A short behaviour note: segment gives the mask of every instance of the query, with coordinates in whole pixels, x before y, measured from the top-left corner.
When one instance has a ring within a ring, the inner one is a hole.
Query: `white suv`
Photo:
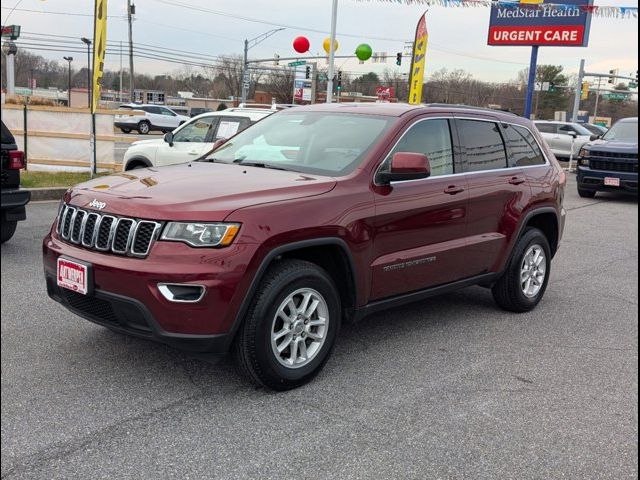
[[[137,130],[141,134],[147,134],[153,130],[165,132],[171,131],[186,122],[189,121],[190,117],[178,114],[169,108],[161,105],[131,104],[120,106],[120,110],[132,110],[144,112],[138,115],[122,114],[124,115],[116,115],[114,125],[124,133],[129,133],[133,130]]]
[[[561,158],[569,158],[573,152],[576,157],[582,146],[598,137],[579,123],[552,121],[535,121],[534,123],[556,157]]]
[[[217,140],[229,138],[261,119],[273,114],[276,110],[240,108],[233,108],[221,111],[204,113],[193,118],[161,139],[145,140],[134,142],[125,153],[123,160],[123,171],[154,166],[160,166],[181,163],[186,163],[202,156],[212,149],[214,144]]]

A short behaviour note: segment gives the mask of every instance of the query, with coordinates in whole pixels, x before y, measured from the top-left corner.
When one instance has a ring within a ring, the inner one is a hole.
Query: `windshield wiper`
[[[242,161],[235,161],[233,162],[239,165],[256,167],[261,168],[271,169],[278,170],[287,171],[287,169],[285,168],[266,163],[262,162],[258,162],[244,161],[240,160]]]

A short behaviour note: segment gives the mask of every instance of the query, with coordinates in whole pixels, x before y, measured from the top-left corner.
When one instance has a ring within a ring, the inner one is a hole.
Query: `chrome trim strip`
[[[77,244],[81,243],[82,236],[84,229],[87,217],[87,212],[83,210],[79,209],[76,212],[76,218],[75,218],[71,229],[70,238],[71,242]],[[74,239],[73,233],[75,229],[75,222],[77,221],[77,217],[79,213],[84,213],[81,221],[79,234],[77,238],[78,239]]]
[[[145,220],[141,220],[136,224],[133,240],[131,246],[130,252],[132,256],[141,257],[147,256],[150,250],[151,246],[157,238],[159,234],[161,228],[161,224],[157,222]],[[154,224],[154,229],[152,232],[150,240],[148,244],[145,252],[135,252],[135,245],[137,237],[139,227],[145,223]]]
[[[189,284],[167,283],[157,283],[158,289],[165,299],[171,302],[176,303],[196,303],[202,300],[202,299],[206,293],[206,287],[202,285],[196,284]],[[174,295],[169,288],[170,286],[187,287],[198,287],[201,291],[200,296],[194,300],[176,300]]]
[[[69,240],[72,232],[74,220],[75,220],[76,211],[77,211],[75,207],[73,207],[69,206],[65,215],[65,219],[63,224],[62,227],[62,233],[61,235],[63,239],[68,240]],[[66,236],[65,233],[66,219],[69,214],[71,214],[71,218],[69,222],[69,228],[68,233]]]
[[[96,250],[102,251],[106,251],[110,250],[111,241],[112,241],[114,233],[114,227],[117,222],[117,218],[113,216],[109,215],[104,215],[100,217],[100,221],[97,227],[95,241],[94,245],[95,245]],[[107,218],[111,218],[113,221],[110,227],[108,238],[107,242],[106,247],[99,247],[97,243],[100,226],[102,225],[102,222]]]
[[[94,224],[93,231],[91,234],[91,238],[89,244],[85,243],[84,238],[85,231],[83,231],[81,238],[81,245],[88,248],[93,248],[95,244],[95,241],[97,237],[97,228],[96,228],[99,224],[101,217],[102,216],[94,212],[87,212],[87,221],[92,215],[96,217],[96,220]],[[85,223],[85,230],[86,228],[86,221]]]
[[[112,228],[113,232],[113,238],[111,244],[111,251],[118,254],[126,254],[129,250],[131,243],[132,238],[132,234],[135,229],[136,225],[136,221],[130,218],[124,217],[118,219],[115,223],[115,228]],[[124,250],[120,250],[115,248],[115,237],[117,234],[119,226],[123,222],[132,222],[128,232],[125,246]]]
[[[67,205],[63,202],[60,208],[59,207],[56,229],[56,233],[59,234],[61,233],[61,226],[63,217],[66,213]]]

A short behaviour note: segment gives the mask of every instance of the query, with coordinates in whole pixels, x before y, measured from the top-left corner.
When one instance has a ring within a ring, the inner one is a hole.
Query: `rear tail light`
[[[24,152],[20,151],[9,151],[9,161],[7,167],[9,169],[16,170],[25,169],[25,163]]]

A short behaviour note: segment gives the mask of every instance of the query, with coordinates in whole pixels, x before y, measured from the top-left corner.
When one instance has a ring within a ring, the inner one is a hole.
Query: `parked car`
[[[602,136],[608,131],[608,128],[604,126],[595,124],[585,123],[580,123],[580,125],[590,131],[593,135]]]
[[[535,125],[545,140],[556,157],[567,159],[571,156],[572,152],[574,156],[577,155],[581,147],[588,142],[593,140],[598,137],[592,133],[581,124],[568,122],[540,121],[535,121]]]
[[[164,138],[136,141],[128,148],[123,157],[123,170],[190,162],[209,152],[216,141],[222,138],[228,138],[243,130],[258,121],[275,112],[271,110],[234,108],[218,112],[209,112],[193,118],[174,131],[166,134]]]
[[[638,195],[638,121],[637,117],[621,119],[599,140],[586,144],[581,150],[579,155],[577,173],[579,196],[593,199],[598,191],[611,191]]]
[[[213,112],[214,110],[210,108],[200,107],[192,107],[190,110],[190,116],[193,117],[206,113]]]
[[[143,114],[135,115],[126,114],[116,115],[114,123],[115,127],[120,129],[124,133],[129,133],[135,129],[140,134],[147,134],[152,131],[156,131],[169,132],[188,121],[190,117],[178,114],[170,108],[160,105],[130,104],[118,107],[122,110],[134,110],[144,112]]]
[[[4,123],[0,121],[1,125],[1,170],[0,174],[1,196],[0,206],[1,208],[1,243],[4,243],[13,237],[17,227],[17,222],[26,219],[26,205],[30,200],[30,192],[20,188],[20,170],[25,169],[25,161],[24,152],[19,150],[14,137]]]
[[[232,350],[243,372],[255,383],[279,390],[296,387],[310,380],[326,363],[343,322],[358,320],[371,313],[476,284],[490,288],[498,305],[512,312],[530,312],[541,300],[548,285],[551,263],[563,236],[565,174],[529,119],[496,111],[458,106],[413,106],[398,104],[323,104],[287,110],[261,120],[199,161],[152,170],[136,170],[87,182],[69,190],[42,249],[48,294],[75,314],[117,331],[195,351],[222,354]]]

